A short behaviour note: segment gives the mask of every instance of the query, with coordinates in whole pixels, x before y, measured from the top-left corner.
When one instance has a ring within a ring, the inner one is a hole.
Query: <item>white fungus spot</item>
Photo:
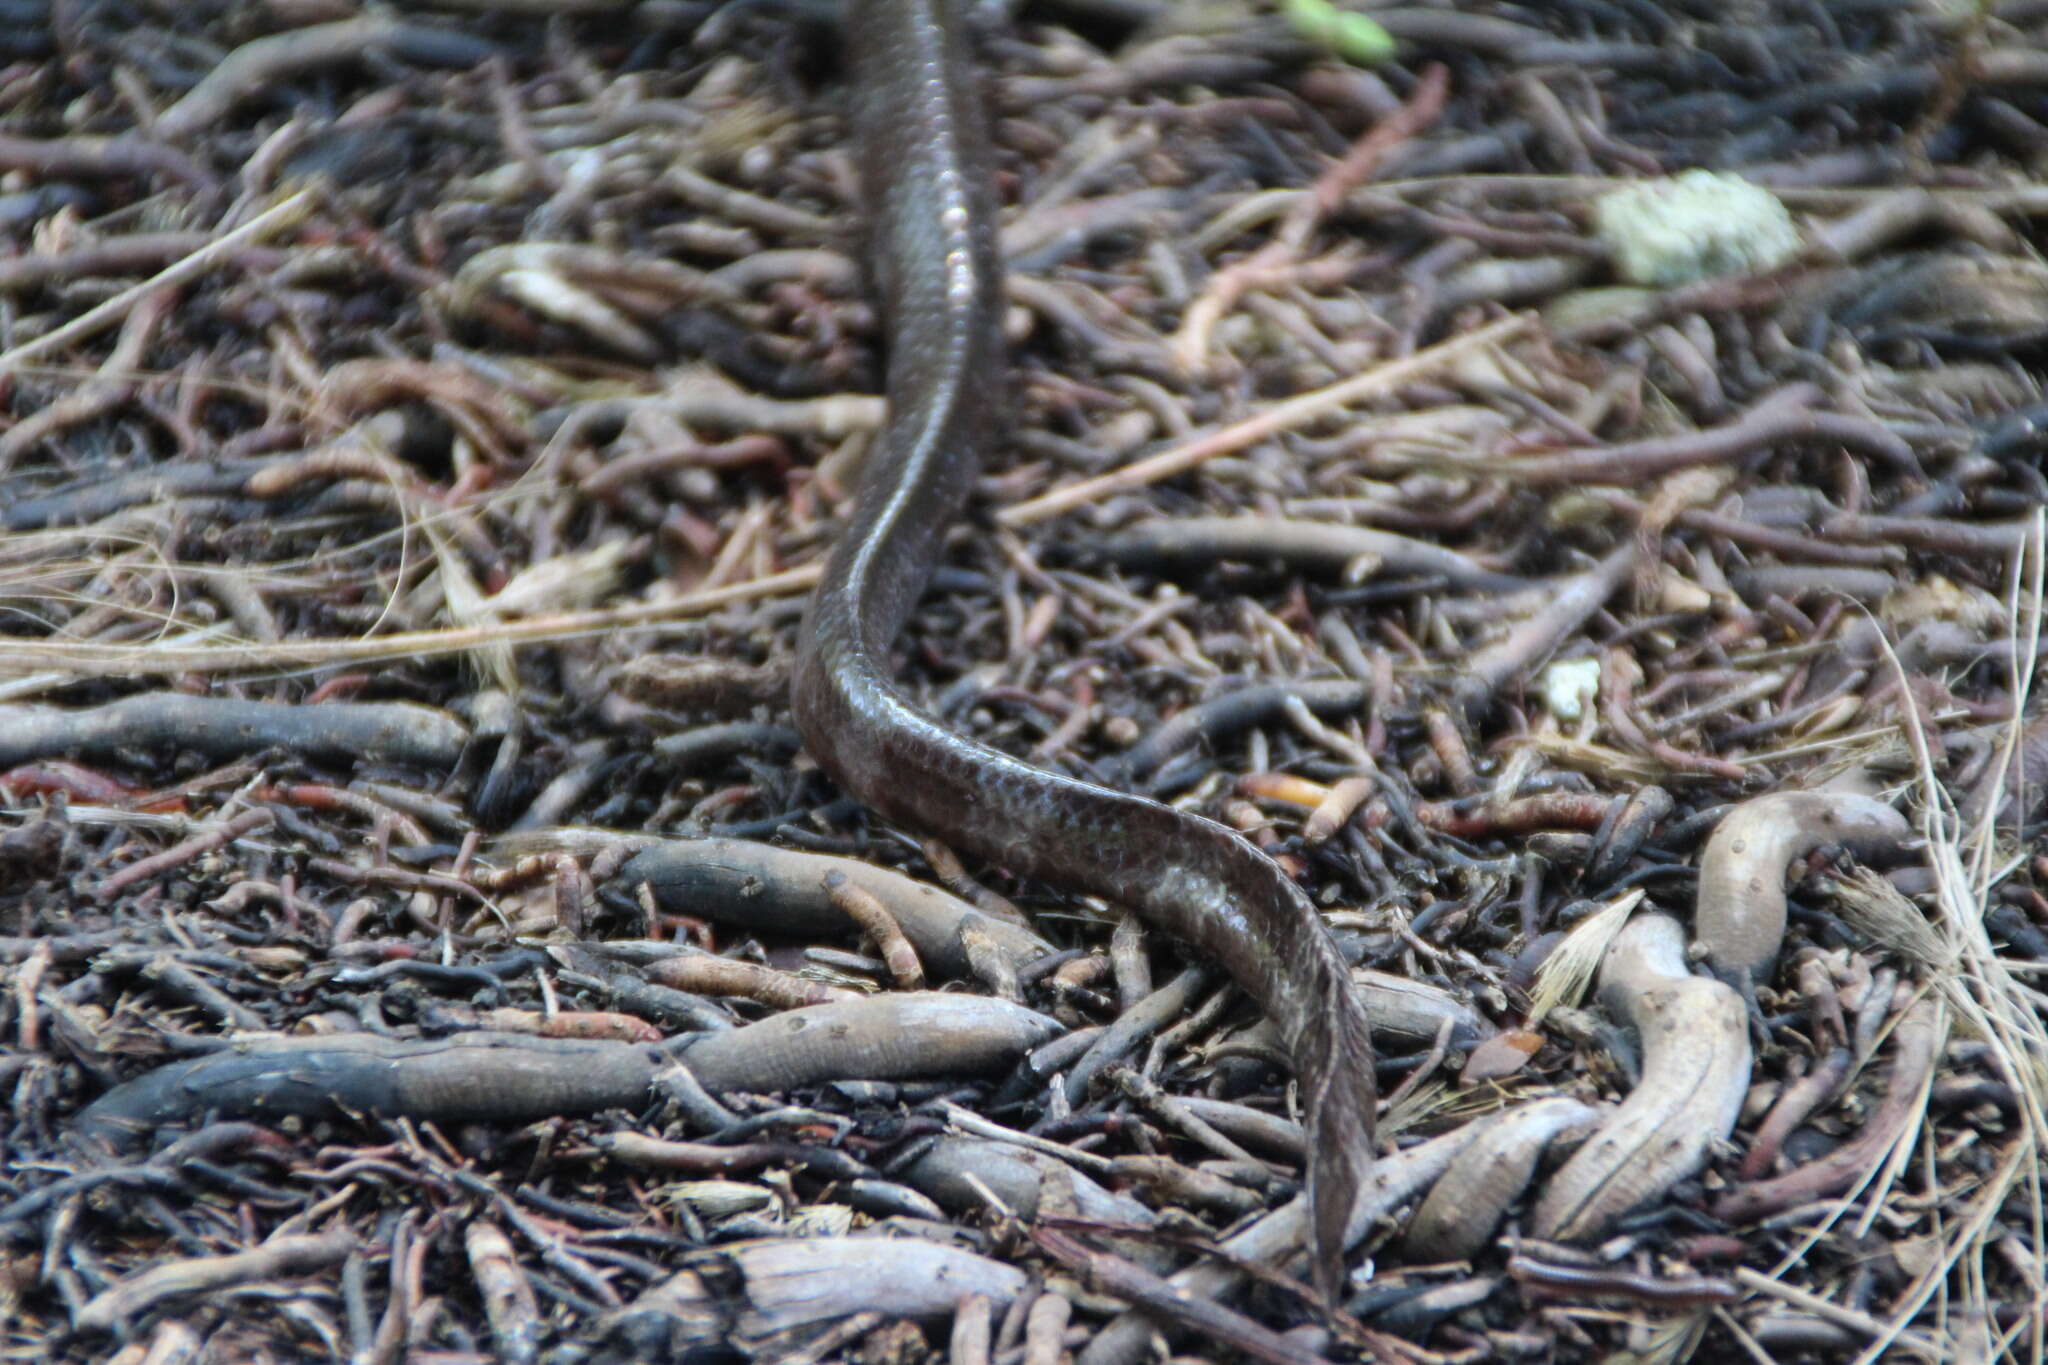
[[[1622,279],[1632,284],[1667,287],[1723,276],[1774,268],[1796,257],[1803,246],[1800,232],[1783,204],[1769,191],[1732,174],[1695,169],[1676,176],[1633,184],[1605,195],[1594,206],[1594,227]]]
[[[1547,709],[1561,722],[1575,722],[1584,714],[1585,708],[1597,694],[1600,676],[1600,662],[1593,657],[1554,662],[1542,674],[1542,693]]]

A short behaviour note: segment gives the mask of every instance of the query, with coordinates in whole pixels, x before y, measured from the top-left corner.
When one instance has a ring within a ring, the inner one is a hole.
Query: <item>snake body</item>
[[[949,730],[914,706],[890,679],[890,646],[928,582],[946,527],[956,518],[996,427],[1004,366],[1002,269],[996,247],[989,153],[968,37],[956,0],[853,0],[846,25],[854,78],[853,127],[867,202],[870,269],[885,317],[889,419],[866,460],[851,520],[835,544],[805,619],[793,688],[793,715],[812,755],[843,788],[883,815],[1016,872],[1118,903],[1216,959],[1276,1023],[1293,1060],[1307,1113],[1313,1271],[1325,1290],[1334,1286],[1358,1184],[1371,1158],[1376,1094],[1368,1025],[1335,945],[1306,895],[1276,864],[1226,827],[1147,800],[1040,769]]]

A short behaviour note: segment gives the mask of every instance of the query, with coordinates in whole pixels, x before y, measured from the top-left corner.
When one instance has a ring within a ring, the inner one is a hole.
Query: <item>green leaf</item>
[[[1367,65],[1388,61],[1395,55],[1395,40],[1381,25],[1364,15],[1342,10],[1330,0],[1283,0],[1283,12],[1301,36],[1353,64]]]

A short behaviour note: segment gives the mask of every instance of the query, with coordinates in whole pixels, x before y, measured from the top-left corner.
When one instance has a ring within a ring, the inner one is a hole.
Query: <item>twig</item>
[[[1530,316],[1512,316],[1315,391],[1282,402],[1220,430],[1201,435],[1121,469],[1050,492],[999,511],[994,518],[1004,526],[1017,527],[1048,519],[1116,494],[1129,492],[1193,470],[1210,460],[1232,454],[1353,403],[1383,395],[1482,350],[1520,335],[1534,324]]]
[[[1948,1352],[1933,1339],[1922,1333],[1892,1327],[1864,1313],[1844,1307],[1820,1296],[1784,1283],[1746,1266],[1737,1266],[1732,1277],[1743,1287],[1781,1300],[1833,1323],[1874,1338],[1889,1337],[1895,1344],[1937,1361],[1950,1358]]]
[[[1199,1297],[1116,1255],[1092,1250],[1064,1232],[1042,1227],[1030,1230],[1033,1239],[1043,1251],[1098,1290],[1128,1300],[1150,1314],[1201,1332],[1269,1365],[1326,1365],[1325,1356],[1305,1349],[1219,1303]]]
[[[1248,257],[1214,274],[1203,294],[1189,306],[1171,347],[1182,371],[1197,372],[1207,356],[1209,338],[1216,324],[1248,290],[1287,282],[1300,267],[1302,250],[1318,225],[1342,202],[1346,193],[1370,177],[1391,151],[1422,131],[1441,114],[1449,85],[1447,69],[1434,63],[1425,70],[1410,100],[1389,117],[1382,119],[1289,208],[1272,240]]]
[[[166,290],[143,297],[129,316],[111,353],[92,380],[26,417],[0,435],[0,473],[5,473],[15,461],[42,441],[66,429],[88,422],[126,401],[136,388],[142,361],[163,319],[169,314],[177,300],[174,291]]]
[[[104,901],[133,884],[191,861],[203,854],[224,846],[243,836],[274,823],[275,815],[268,809],[256,809],[246,811],[202,831],[164,851],[138,860],[103,878],[94,890],[95,897]]]
[[[311,190],[301,190],[146,280],[123,290],[61,326],[0,354],[0,378],[4,378],[20,366],[118,324],[138,302],[159,289],[184,283],[213,268],[225,257],[241,247],[296,225],[313,208],[314,196]]]
[[[1821,393],[1809,384],[1793,384],[1774,392],[1732,422],[1703,431],[1637,441],[1603,449],[1570,451],[1501,461],[1494,466],[1502,476],[1537,487],[1609,482],[1639,487],[1652,478],[1683,468],[1740,458],[1781,442],[1816,439],[1841,442],[1896,468],[1911,469],[1916,464],[1910,445],[1877,423],[1814,410]]]
[[[410,631],[355,639],[315,639],[263,644],[175,646],[129,645],[0,637],[0,677],[13,672],[44,672],[59,667],[107,676],[143,676],[193,672],[223,672],[341,664],[467,652],[490,642],[525,644],[557,641],[623,629],[647,627],[703,614],[728,605],[809,591],[821,569],[815,563],[728,587],[671,599],[458,629]]]

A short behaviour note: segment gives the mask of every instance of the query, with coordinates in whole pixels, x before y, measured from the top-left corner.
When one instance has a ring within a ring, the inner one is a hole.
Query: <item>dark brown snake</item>
[[[1307,1114],[1313,1270],[1326,1293],[1338,1283],[1347,1221],[1372,1150],[1376,1092],[1367,1022],[1338,951],[1308,897],[1275,863],[1226,827],[1147,800],[1043,770],[948,730],[912,705],[891,681],[887,663],[892,642],[926,586],[946,529],[958,514],[998,420],[1004,371],[1002,268],[996,248],[988,146],[960,0],[853,0],[847,26],[854,76],[853,129],[867,197],[870,267],[886,317],[888,422],[866,461],[853,518],[836,543],[805,620],[794,686],[794,716],[812,754],[843,788],[882,814],[1010,870],[1125,906],[1215,958],[1279,1026],[1295,1066]]]

